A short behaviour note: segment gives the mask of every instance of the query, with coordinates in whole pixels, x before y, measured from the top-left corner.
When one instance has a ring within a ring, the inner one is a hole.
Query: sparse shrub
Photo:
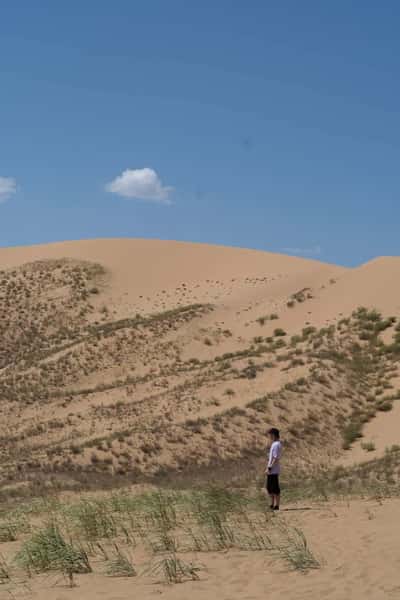
[[[225,415],[228,417],[232,418],[236,416],[246,416],[246,411],[243,409],[239,407],[232,407],[232,408],[226,411]]]
[[[8,565],[7,562],[4,557],[0,555],[0,584],[3,584],[9,582],[11,578],[10,574],[10,570]]]
[[[301,358],[293,358],[290,363],[290,367],[292,368],[300,366],[303,366],[305,363],[303,359]]]
[[[362,437],[362,421],[352,421],[346,425],[343,429],[343,446],[342,446],[345,450],[350,448],[353,442]]]
[[[378,402],[377,409],[378,410],[383,412],[387,412],[391,410],[392,410],[393,406],[392,402],[388,400],[386,400],[379,403]]]
[[[371,452],[375,450],[375,446],[373,442],[366,442],[361,444],[362,449],[363,449],[368,452]]]
[[[317,331],[315,327],[313,326],[308,326],[304,328],[303,328],[302,332],[303,338],[306,338],[313,334]]]
[[[265,412],[268,408],[268,406],[269,400],[267,396],[262,396],[264,397],[258,398],[256,399],[247,404],[247,407],[255,410],[258,412]]]
[[[287,335],[286,331],[281,328],[276,328],[274,331],[274,336],[277,337],[282,337]]]
[[[254,365],[249,365],[242,370],[241,375],[242,378],[252,379],[256,379],[258,370],[256,366],[257,365],[252,364]]]
[[[283,338],[279,338],[281,339],[276,340],[273,345],[273,349],[276,350],[280,349],[286,346],[286,343],[284,339]]]

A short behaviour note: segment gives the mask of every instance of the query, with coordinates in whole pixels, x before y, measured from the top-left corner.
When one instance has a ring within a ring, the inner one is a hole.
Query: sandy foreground
[[[314,554],[321,563],[321,568],[304,573],[290,571],[285,564],[270,557],[264,552],[235,552],[199,554],[194,558],[195,562],[204,566],[199,581],[172,585],[157,583],[157,577],[144,575],[133,578],[115,578],[94,574],[77,577],[77,587],[70,589],[57,577],[42,577],[0,591],[0,598],[30,598],[39,600],[129,600],[133,598],[150,599],[160,597],[170,600],[202,599],[235,600],[253,600],[286,598],[292,600],[329,598],[333,600],[362,599],[380,600],[400,597],[400,562],[398,532],[398,525],[400,517],[400,501],[396,498],[383,501],[362,500],[314,505],[307,503],[303,507],[297,506],[282,512],[276,517],[302,529]],[[7,550],[12,551],[12,543]]]

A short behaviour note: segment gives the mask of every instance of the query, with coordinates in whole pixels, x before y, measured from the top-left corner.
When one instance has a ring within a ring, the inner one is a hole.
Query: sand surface
[[[361,306],[378,309],[383,315],[400,317],[400,257],[383,257],[352,269],[294,257],[242,249],[152,240],[112,240],[67,242],[23,248],[0,248],[0,268],[8,270],[34,261],[65,258],[99,263],[107,269],[107,280],[100,294],[90,299],[95,307],[94,319],[102,320],[102,306],[108,307],[106,321],[144,316],[199,303],[211,303],[214,309],[185,322],[179,322],[175,329],[141,333],[128,348],[126,338],[104,338],[101,350],[74,341],[75,354],[68,348],[47,359],[61,379],[63,353],[72,355],[71,363],[65,362],[70,374],[61,391],[79,391],[67,404],[60,400],[37,403],[2,403],[3,416],[0,428],[10,463],[19,459],[19,449],[32,448],[32,455],[44,461],[41,448],[61,447],[67,457],[71,439],[84,442],[99,437],[96,460],[111,457],[110,476],[126,464],[125,455],[137,456],[141,470],[155,470],[160,461],[175,468],[186,454],[200,464],[214,442],[222,459],[238,458],[243,448],[264,443],[265,426],[276,421],[289,430],[292,422],[297,433],[314,419],[320,436],[318,457],[337,465],[349,466],[383,456],[386,448],[400,443],[400,401],[395,401],[391,412],[380,412],[364,426],[362,439],[352,444],[350,450],[342,451],[340,435],[324,444],[324,427],[331,422],[330,436],[336,423],[332,411],[343,405],[343,414],[348,415],[349,392],[332,372],[328,387],[310,387],[307,393],[292,392],[288,403],[271,402],[267,416],[237,414],[224,421],[225,438],[205,424],[204,432],[173,429],[193,418],[209,419],[232,409],[245,409],[249,402],[309,375],[309,353],[303,363],[288,369],[278,350],[273,368],[261,369],[256,377],[220,377],[218,369],[210,379],[198,376],[195,365],[192,371],[179,369],[191,359],[212,363],[216,357],[250,348],[260,335],[264,340],[278,327],[284,327],[288,339],[310,325],[320,328],[335,324]],[[230,552],[199,555],[193,559],[205,566],[199,581],[169,587],[144,574],[134,579],[112,578],[98,573],[77,577],[78,587],[69,590],[57,577],[39,577],[20,585],[0,586],[0,599],[29,598],[40,600],[122,600],[162,598],[169,600],[251,600],[272,599],[299,600],[400,599],[400,559],[398,535],[400,516],[400,500],[391,499],[381,503],[363,500],[306,506],[312,510],[285,510],[275,517],[302,528],[313,551],[321,562],[321,568],[307,573],[289,572],[287,565],[263,552]],[[122,441],[115,434],[125,427],[133,428],[140,422],[144,432]],[[166,416],[165,437],[148,435],[145,431]],[[75,461],[88,465],[93,457],[91,445]],[[238,357],[232,366],[240,373],[251,361]],[[51,459],[51,467],[58,474],[63,456]],[[0,551],[12,556],[15,545],[1,545]],[[290,307],[293,296],[304,291],[304,299]],[[120,384],[127,375],[138,377],[137,383]],[[393,377],[391,393],[399,391],[400,379]],[[260,317],[276,313],[279,319],[260,322]],[[394,332],[393,327],[382,335],[388,343]],[[373,442],[374,450],[368,453],[362,444]],[[84,358],[91,369],[78,370]],[[5,366],[0,373],[5,378],[12,366]],[[84,388],[95,390],[88,395],[79,395]],[[163,447],[158,455],[154,449],[160,440]],[[170,371],[160,372],[166,363],[172,365]],[[109,447],[103,447],[108,435],[111,441]],[[249,428],[248,415],[254,418]]]
[[[0,598],[29,598],[40,600],[130,600],[137,597],[146,600],[160,597],[169,600],[208,600],[216,598],[223,600],[253,600],[285,598],[289,600],[301,600],[326,598],[330,600],[379,600],[396,599],[400,597],[400,562],[397,524],[400,518],[400,500],[392,499],[383,502],[355,500],[349,502],[331,503],[318,506],[306,503],[307,510],[282,511],[277,517],[302,528],[314,553],[321,562],[321,568],[305,573],[289,571],[286,565],[269,557],[267,553],[230,552],[198,555],[195,560],[205,566],[199,581],[173,585],[158,584],[155,577],[141,576],[125,579],[94,575],[79,576],[77,580],[78,586],[73,589],[66,588],[60,581],[53,577],[41,578],[13,589],[14,596],[0,589]]]
[[[241,307],[242,320],[250,321],[254,311],[269,307],[284,310],[287,326],[291,329],[299,328],[307,320],[317,325],[331,322],[359,306],[373,306],[387,313],[400,311],[400,257],[379,258],[352,270],[318,261],[259,251],[228,247],[170,241],[131,239],[101,239],[58,243],[24,247],[0,248],[0,268],[8,268],[39,260],[70,258],[101,263],[112,275],[111,287],[108,291],[120,313],[132,310],[149,312],[158,308],[175,306],[180,302],[213,302],[228,314]],[[290,294],[308,286],[313,292],[313,300],[297,307],[296,311],[287,310],[286,302]]]
[[[0,269],[14,269],[28,263],[64,258],[101,264],[107,272],[99,294],[89,297],[93,307],[92,322],[114,322],[120,319],[151,315],[196,304],[210,304],[213,309],[185,322],[171,323],[171,334],[166,330],[129,339],[109,336],[98,347],[75,340],[43,360],[31,363],[42,373],[40,381],[36,378],[37,395],[42,395],[42,388],[61,381],[59,397],[74,391],[74,399],[45,402],[19,401],[17,411],[14,403],[3,402],[3,417],[0,421],[0,433],[5,439],[11,432],[36,445],[66,443],[73,436],[83,440],[109,437],[122,429],[121,416],[123,411],[123,426],[134,427],[139,417],[145,427],[152,427],[164,413],[172,415],[169,423],[178,424],[194,418],[208,419],[230,409],[244,409],[249,402],[268,393],[273,393],[310,374],[310,347],[296,366],[284,361],[284,350],[254,358],[250,350],[275,335],[276,328],[284,328],[288,348],[291,336],[310,326],[320,328],[336,324],[360,306],[379,309],[384,317],[393,315],[400,318],[400,257],[382,257],[352,269],[301,258],[245,249],[170,241],[134,239],[99,239],[0,249]],[[396,404],[392,413],[380,413],[366,425],[363,439],[337,458],[337,464],[350,464],[382,455],[386,447],[399,443],[400,404]],[[295,394],[286,406],[271,404],[267,423],[282,419],[286,430],[293,423],[306,422],[312,412],[319,423],[331,408],[323,405],[324,390],[310,390],[308,394]],[[39,285],[27,291],[29,302],[20,294],[17,316],[35,317],[35,311],[47,301],[47,308],[42,312],[43,326],[53,317],[49,299]],[[211,362],[226,355],[243,351],[243,358],[231,360],[232,372],[223,377],[217,369],[211,374],[181,365],[192,361]],[[237,377],[233,370],[240,372],[251,362],[267,363],[275,359],[274,368],[261,366],[256,377]],[[337,454],[341,442],[320,448],[325,459]],[[245,447],[255,430],[231,434]],[[166,465],[177,465],[173,445],[164,456]],[[14,360],[16,373],[28,378],[36,374],[28,371]],[[8,297],[2,311],[2,323],[10,319],[10,301]],[[346,395],[333,375],[331,393]],[[130,448],[113,443],[113,453],[132,452]],[[360,445],[372,441],[376,449],[368,454]],[[46,367],[54,373],[48,384],[42,376]],[[389,343],[394,331],[393,326],[381,336]],[[128,377],[137,379],[135,384],[122,386],[120,382]],[[91,450],[86,450],[81,462],[86,464],[91,458]],[[5,380],[13,367],[12,363],[0,373]],[[221,455],[229,458],[232,445],[230,441]],[[20,324],[9,334],[17,341]],[[394,393],[400,386],[398,379],[392,382]],[[113,457],[113,469],[122,468],[118,462]],[[52,298],[64,290],[58,289],[50,292]],[[134,441],[135,447],[144,443],[144,439]],[[299,294],[303,296],[301,302],[292,300]],[[90,396],[78,392],[92,389]],[[314,393],[321,402],[317,410]],[[180,435],[173,433],[172,445]],[[10,352],[19,350],[15,342]],[[101,458],[108,458],[100,448]]]

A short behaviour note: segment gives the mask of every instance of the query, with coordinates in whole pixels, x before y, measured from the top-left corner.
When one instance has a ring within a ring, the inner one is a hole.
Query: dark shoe
[[[279,506],[275,506],[274,508],[273,506],[273,510],[277,510],[275,511],[280,510],[280,507]]]

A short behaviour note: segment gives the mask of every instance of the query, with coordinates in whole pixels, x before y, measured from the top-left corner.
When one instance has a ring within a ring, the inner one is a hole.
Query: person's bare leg
[[[279,508],[280,506],[280,495],[275,495],[274,498],[274,506],[275,508]]]

